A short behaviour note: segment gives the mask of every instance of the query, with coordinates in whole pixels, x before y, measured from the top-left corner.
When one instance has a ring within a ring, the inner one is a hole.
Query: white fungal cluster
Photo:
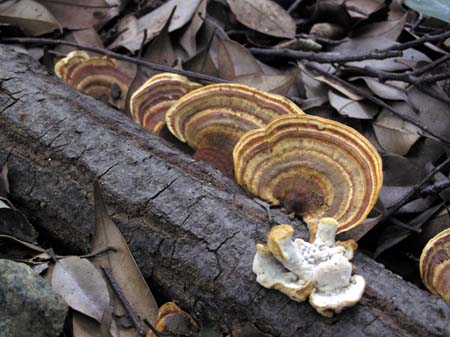
[[[339,313],[343,308],[356,304],[360,299],[365,289],[365,281],[363,277],[358,275],[352,275],[352,266],[351,261],[356,245],[355,241],[335,242],[335,237],[338,223],[332,218],[322,218],[319,224],[314,241],[310,243],[300,239],[292,240],[293,228],[288,225],[279,225],[272,228],[268,235],[267,247],[261,244],[257,244],[257,251],[253,263],[253,271],[257,276],[257,282],[267,288],[274,288],[284,293],[296,301],[305,301],[309,296],[309,302],[321,314],[325,316],[332,316],[334,312]]]

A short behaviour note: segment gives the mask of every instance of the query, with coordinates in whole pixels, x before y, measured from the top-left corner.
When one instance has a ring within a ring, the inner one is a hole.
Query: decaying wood
[[[166,142],[142,130],[122,113],[73,90],[48,74],[28,56],[14,52],[7,47],[0,46],[0,165],[7,159],[10,171],[12,198],[38,227],[40,231],[59,244],[56,250],[87,252],[94,222],[92,182],[99,177],[111,214],[129,241],[131,250],[154,291],[168,299],[176,299],[183,308],[192,313],[207,314],[213,306],[232,326],[248,320],[261,330],[281,336],[450,336],[450,305],[436,297],[402,280],[362,253],[358,253],[355,259],[358,273],[366,278],[368,285],[362,303],[333,318],[320,317],[307,303],[295,303],[280,293],[262,288],[255,281],[251,268],[256,242],[262,242],[270,226],[265,210],[245,194],[235,184],[204,164],[195,161]],[[290,223],[286,216],[279,214],[274,218],[278,221]]]

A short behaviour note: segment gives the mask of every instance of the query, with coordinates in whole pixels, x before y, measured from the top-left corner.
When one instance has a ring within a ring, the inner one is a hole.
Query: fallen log
[[[251,270],[256,242],[263,242],[270,226],[265,210],[244,193],[236,184],[205,164],[196,161],[173,146],[143,130],[122,113],[68,87],[46,71],[28,56],[0,45],[0,164],[7,160],[10,172],[12,199],[29,217],[42,233],[58,244],[55,249],[67,252],[87,252],[93,231],[94,217],[92,184],[96,177],[100,180],[109,210],[123,232],[138,263],[154,291],[167,299],[176,299],[185,310],[207,316],[213,306],[225,321],[234,326],[247,321],[265,332],[282,336],[450,336],[450,305],[398,277],[361,252],[357,254],[354,262],[358,273],[365,277],[368,285],[361,303],[332,318],[321,317],[306,303],[295,303],[280,293],[259,287]],[[286,222],[300,228],[299,223],[293,223],[279,211],[275,222]]]

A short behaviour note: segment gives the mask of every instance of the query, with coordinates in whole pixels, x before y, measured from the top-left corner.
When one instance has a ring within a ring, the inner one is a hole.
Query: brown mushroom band
[[[167,73],[162,73],[152,77],[143,84],[132,96],[130,100],[130,110],[134,121],[153,133],[159,135],[163,126],[165,125],[165,116],[168,109],[179,99],[191,91],[201,86],[200,84],[190,81],[185,77],[180,75]]]
[[[82,92],[94,97],[108,102],[119,109],[124,109],[128,90],[131,79],[127,74],[119,70],[114,59],[103,57],[90,57],[84,52],[72,52],[58,62],[55,66],[55,71],[57,75],[67,83]]]
[[[438,234],[429,241],[423,250],[420,260],[420,272],[424,284],[431,292],[440,296],[450,302],[450,228]]]
[[[346,231],[356,226],[364,220],[376,202],[382,183],[382,168],[381,159],[375,148],[359,133],[346,125],[315,116],[303,115],[299,116],[283,116],[276,119],[263,129],[249,131],[238,142],[233,153],[235,175],[238,183],[255,195],[277,206],[281,201],[288,210],[302,215],[308,225],[316,225],[320,217],[331,217],[337,220],[339,224],[338,232]]]
[[[232,152],[235,145],[243,134],[250,130],[263,127],[276,117],[288,114],[303,114],[303,111],[292,102],[284,97],[264,92],[244,85],[234,84],[216,84],[206,86],[191,92],[175,103],[166,114],[166,122],[169,129],[179,140],[187,143],[196,150],[194,157],[208,162],[221,170],[225,175],[232,176],[233,167]]]

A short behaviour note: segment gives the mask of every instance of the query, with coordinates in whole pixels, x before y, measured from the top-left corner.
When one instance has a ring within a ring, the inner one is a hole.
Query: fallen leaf
[[[0,3],[0,22],[4,23],[8,23],[19,26],[26,35],[37,36],[45,34],[61,28],[58,21],[47,8],[35,1],[31,0],[10,0],[5,2]]]
[[[196,11],[193,16],[191,22],[187,26],[183,32],[179,40],[179,43],[184,50],[185,50],[189,57],[193,57],[197,52],[197,42],[196,40],[197,34],[204,22],[204,18],[206,13],[206,9],[207,1],[205,0],[201,0]]]
[[[13,236],[21,240],[26,242],[35,243],[38,236],[38,234],[32,225],[24,214],[18,210],[14,208],[8,207],[0,207],[0,233]]]
[[[97,32],[92,28],[86,28],[88,29],[73,30],[64,35],[63,40],[70,42],[74,42],[80,45],[87,46],[91,47],[104,48],[103,42]],[[68,54],[70,51],[77,50],[77,48],[65,45],[59,45],[54,49],[57,51],[64,54]]]
[[[405,5],[418,12],[425,15],[437,18],[446,22],[450,23],[450,11],[448,1],[444,0],[430,0],[426,1],[422,0],[405,0]]]
[[[407,83],[398,81],[387,81],[383,83],[377,79],[370,77],[363,76],[359,76],[351,79],[362,79],[373,93],[378,96],[385,99],[392,100],[402,100],[409,103],[409,100],[405,90],[408,85]]]
[[[116,225],[108,215],[103,199],[98,182],[94,183],[94,193],[96,220],[96,228],[92,243],[92,251],[98,251],[110,247],[114,247],[116,252],[93,258],[93,263],[97,266],[101,265],[110,269],[116,281],[120,287],[124,295],[141,319],[146,319],[153,324],[157,317],[158,309],[157,305],[149,288],[142,276],[124,238]],[[114,298],[115,303],[114,307],[116,316],[122,316],[126,313],[115,297]],[[131,336],[135,335],[135,331],[130,328]]]
[[[351,62],[346,63],[347,65],[360,68],[369,67],[376,70],[387,71],[400,71],[409,69],[416,66],[420,62],[431,62],[430,58],[424,54],[414,49],[410,48],[403,51],[403,55],[398,57],[393,57],[380,60],[367,60]],[[336,52],[344,56],[349,56],[360,55],[361,51],[368,50],[366,51],[378,50],[390,47],[398,43],[382,36],[373,36],[375,37],[361,38],[350,38],[332,49],[333,52]]]
[[[296,79],[298,74],[298,68],[297,70],[285,73],[286,74],[272,75],[260,74],[260,73],[244,75],[239,76],[234,79],[234,82],[250,86],[269,92],[281,95],[286,95]]]
[[[100,324],[91,318],[76,311],[73,311],[72,323],[73,333],[73,337],[103,337],[101,333]]]
[[[385,0],[346,0],[345,3],[347,10],[349,14],[352,18],[365,19],[369,17],[372,14],[383,8],[385,4]]]
[[[218,52],[219,71],[220,77],[227,80],[234,80],[237,76],[252,74],[261,73],[262,71],[255,57],[245,48],[238,43],[231,40],[221,40],[219,43],[219,54]]]
[[[363,97],[355,93],[351,90],[346,87],[343,86],[339,83],[330,78],[321,75],[319,76],[314,76],[314,80],[315,79],[326,84],[332,88],[333,88],[346,96],[352,100],[361,100],[364,98]]]
[[[394,115],[387,112],[382,112],[373,124],[373,127],[378,141],[385,151],[401,155],[405,155],[409,151],[412,146],[420,137],[421,130],[415,126],[405,121]]]
[[[61,1],[49,0],[39,0],[56,18],[61,23],[62,27],[72,30],[86,29],[91,28],[98,29],[119,14],[120,6],[120,0],[65,0]]]
[[[363,119],[372,119],[377,113],[377,107],[370,103],[366,101],[358,101],[347,98],[340,95],[330,90],[328,94],[329,100],[331,105],[342,115],[347,116],[352,118]]]
[[[53,290],[61,296],[71,308],[81,312],[88,316],[93,318],[99,322],[101,322],[104,313],[110,304],[110,299],[107,285],[99,270],[87,259],[82,259],[76,256],[72,256],[61,259],[57,262],[54,268],[51,282]]]
[[[218,76],[218,71],[212,59],[210,52],[209,47],[201,51],[196,55],[184,63],[184,68],[191,71],[209,75],[214,76]]]
[[[132,15],[128,15],[121,19],[118,25],[118,31],[122,32],[108,48],[112,49],[120,46],[124,47],[133,52],[139,50],[144,37],[144,31],[147,31],[145,43],[152,40],[163,28],[174,8],[176,8],[169,26],[169,33],[180,28],[190,21],[199,5],[201,0],[193,0],[189,1],[179,0],[169,0],[163,5],[138,19]]]
[[[395,42],[400,35],[404,27],[408,13],[396,1],[392,1],[389,12],[387,20],[379,22],[371,23],[367,25],[360,27],[356,32],[355,36],[368,38],[373,37],[384,37]]]
[[[277,37],[284,38],[294,38],[296,33],[296,25],[293,19],[283,8],[273,1],[269,0],[227,0],[230,7],[237,20],[244,25],[258,32]]]
[[[414,185],[402,186],[388,186],[384,185],[381,190],[378,198],[382,201],[386,208],[389,208],[395,205],[407,193],[414,188]],[[420,198],[408,203],[401,208],[397,213],[415,213],[422,212],[429,208],[434,202],[433,197],[429,197],[425,198]]]
[[[0,197],[7,198],[8,195],[10,190],[9,190],[8,171],[8,167],[7,162],[5,162],[2,167],[2,169],[0,173]]]

